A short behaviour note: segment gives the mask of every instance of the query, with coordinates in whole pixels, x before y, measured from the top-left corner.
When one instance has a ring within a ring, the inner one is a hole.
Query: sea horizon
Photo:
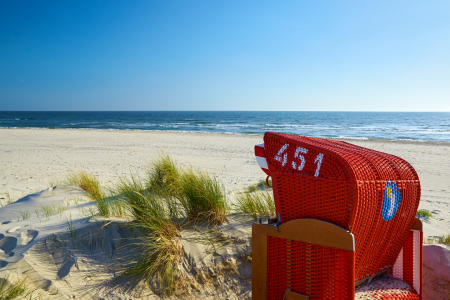
[[[412,112],[322,111],[0,111],[0,128],[57,129],[127,130],[139,130],[181,132],[215,133],[260,135],[268,131],[299,135],[329,138],[409,140],[422,141],[441,141],[450,142],[450,112]]]

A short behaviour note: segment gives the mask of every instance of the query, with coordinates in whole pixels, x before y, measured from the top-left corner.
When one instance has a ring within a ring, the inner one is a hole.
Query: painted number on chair
[[[306,158],[302,155],[308,153],[308,149],[301,147],[297,147],[291,165],[293,169],[301,171],[304,167],[306,163]],[[286,165],[288,161],[288,154],[286,151],[290,144],[284,144],[279,150],[277,154],[274,158],[277,161],[281,162],[282,166]],[[316,170],[314,176],[317,177],[319,176],[321,166],[323,161],[323,157],[324,157],[323,153],[319,153],[316,157],[314,161],[316,164]]]

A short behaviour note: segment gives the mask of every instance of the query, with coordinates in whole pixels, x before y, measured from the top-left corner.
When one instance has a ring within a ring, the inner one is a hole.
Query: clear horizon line
[[[347,110],[349,111],[341,110],[343,111],[333,110],[328,111],[326,110],[272,110],[0,110],[0,114],[2,112],[351,112],[368,113],[372,112],[381,113],[450,113],[450,111],[369,111]]]

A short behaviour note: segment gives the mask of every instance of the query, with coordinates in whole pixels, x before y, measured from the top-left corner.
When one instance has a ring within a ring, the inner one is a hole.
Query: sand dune
[[[136,287],[132,289],[119,283],[111,286],[114,276],[115,263],[121,259],[127,259],[136,254],[128,245],[135,242],[136,235],[123,219],[115,220],[103,218],[93,218],[82,213],[83,209],[95,203],[81,200],[76,204],[71,202],[65,211],[40,220],[36,214],[25,220],[8,220],[17,209],[39,210],[44,203],[63,203],[65,198],[81,191],[73,188],[54,188],[52,196],[48,190],[32,194],[14,203],[0,208],[0,220],[2,224],[0,231],[0,276],[2,277],[12,271],[15,275],[24,273],[35,286],[39,286],[41,294],[52,299],[160,299],[159,296],[148,290],[143,291]],[[199,293],[203,299],[211,299],[237,297],[244,299],[250,298],[251,263],[244,258],[251,256],[251,227],[252,219],[229,215],[229,223],[215,228],[227,241],[225,246],[202,242],[210,234],[207,227],[199,225],[194,228],[183,230],[180,240],[184,253],[179,273],[183,278],[183,286],[179,289],[174,299],[181,297],[195,298]],[[73,226],[73,234],[67,226],[68,220]],[[159,285],[156,277],[152,285]]]

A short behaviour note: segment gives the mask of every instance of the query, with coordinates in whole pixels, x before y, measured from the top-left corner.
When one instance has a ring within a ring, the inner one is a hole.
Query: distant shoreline
[[[37,130],[50,130],[73,131],[83,131],[90,132],[94,131],[109,132],[148,132],[164,134],[197,134],[220,135],[231,136],[235,135],[240,136],[250,136],[255,137],[259,136],[263,137],[265,134],[253,133],[243,133],[225,132],[193,131],[169,130],[158,130],[136,129],[107,129],[99,128],[101,129],[93,128],[32,128],[10,127],[0,127],[0,130],[28,130],[32,131]],[[314,137],[351,142],[361,141],[386,142],[412,143],[444,145],[450,145],[450,141],[419,140],[409,139],[394,139],[384,138],[362,137],[328,137],[310,136]]]
[[[339,112],[210,112],[199,111],[185,112],[180,111],[166,112],[0,112],[0,128],[7,129],[64,129],[111,130],[166,132],[199,133],[217,133],[231,135],[260,136],[267,132],[277,132],[305,136],[337,139],[360,140],[389,140],[450,142],[450,113],[423,113]]]

